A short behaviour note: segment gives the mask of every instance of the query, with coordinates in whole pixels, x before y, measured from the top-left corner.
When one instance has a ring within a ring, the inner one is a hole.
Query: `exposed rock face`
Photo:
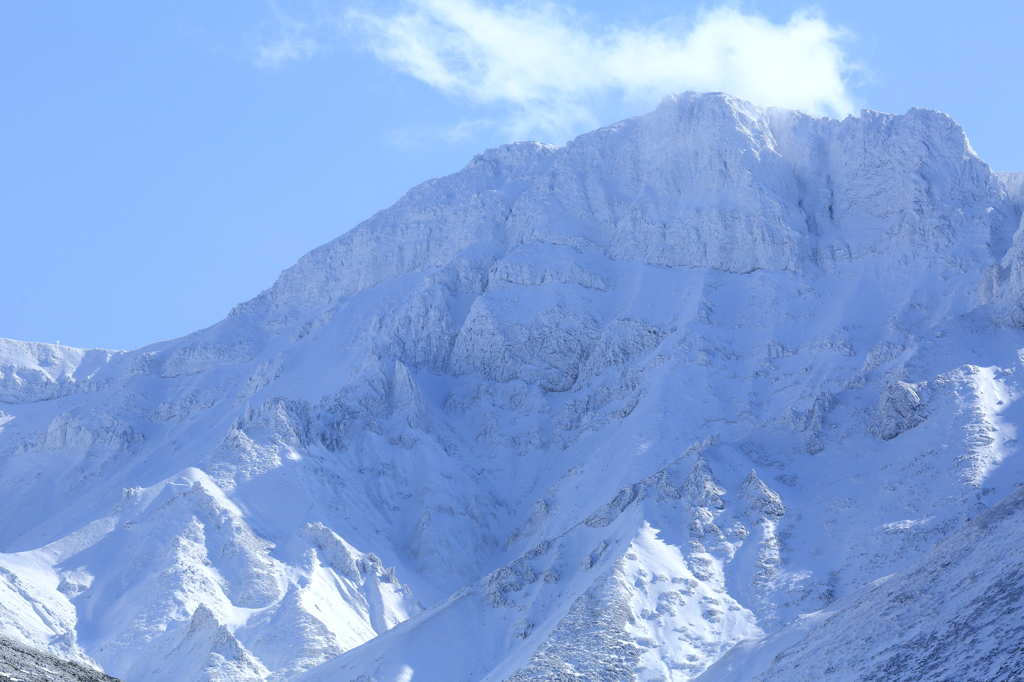
[[[883,393],[880,399],[877,416],[870,428],[871,432],[885,440],[890,440],[924,421],[928,416],[916,387],[903,381],[897,381],[888,387]]]
[[[314,679],[493,681],[512,679],[692,680],[735,645],[773,632],[919,560],[938,542],[1024,483],[1024,464],[1016,453],[1024,267],[1019,177],[993,174],[949,116],[917,108],[900,117],[872,112],[838,121],[758,107],[722,94],[670,96],[655,112],[583,135],[562,148],[523,142],[484,152],[458,173],[419,185],[393,206],[301,259],[270,288],[207,330],[130,352],[92,351],[3,341],[0,348],[0,633],[131,680]]]
[[[997,172],[996,175],[1001,182],[1009,198],[1014,204],[1018,211],[1024,211],[1024,172]]]
[[[0,636],[0,680],[7,682],[120,682],[98,671],[73,662],[67,661],[9,638]]]

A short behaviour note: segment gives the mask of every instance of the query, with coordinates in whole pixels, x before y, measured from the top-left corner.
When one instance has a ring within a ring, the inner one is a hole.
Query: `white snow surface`
[[[1024,650],[1020,646],[1024,625],[1019,613],[1024,599],[1024,558],[1017,549],[1024,540],[1024,489],[1019,489],[932,549],[927,555],[900,573],[878,581],[822,611],[802,617],[770,636],[740,643],[697,678],[697,682],[809,682],[827,679],[839,682],[876,679],[897,682],[925,680],[956,680],[962,682],[1016,682],[1024,670]]]
[[[755,106],[725,95],[689,93],[667,98],[655,112],[583,135],[562,148],[525,142],[487,151],[455,175],[426,182],[384,211],[301,259],[270,288],[209,329],[126,353],[0,340],[0,633],[127,680],[359,680],[363,682],[618,680],[680,682],[742,666],[760,679],[804,679],[783,666],[845,654],[834,633],[878,638],[872,613],[888,612],[893,633],[920,616],[884,586],[925,581],[940,602],[969,568],[943,568],[944,557],[1024,481],[1016,440],[1024,342],[1024,192],[1020,174],[994,173],[972,150],[962,129],[945,114],[916,108],[901,117],[869,111],[840,121]],[[1010,531],[986,535],[990,557],[1019,549]],[[957,621],[952,607],[927,610],[934,633]],[[843,658],[852,680],[876,663],[863,657]],[[976,658],[999,648],[994,637],[975,639]],[[918,641],[903,633],[907,657]]]

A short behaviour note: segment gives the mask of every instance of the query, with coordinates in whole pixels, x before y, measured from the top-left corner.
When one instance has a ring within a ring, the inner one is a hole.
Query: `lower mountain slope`
[[[0,635],[0,679],[4,682],[120,682],[96,670],[73,662],[68,661]]]
[[[95,664],[128,681],[339,679],[468,682],[537,679],[692,680],[725,655],[908,567],[1024,482],[1015,428],[1022,415],[1024,243],[1017,176],[993,174],[949,116],[919,109],[897,116],[869,112],[839,122],[753,106],[725,94],[668,97],[657,111],[582,136],[562,148],[524,142],[488,151],[458,173],[420,185],[389,209],[304,257],[269,289],[208,329],[130,352],[90,351],[8,340],[0,346],[0,633],[65,658]]]
[[[1024,601],[1024,558],[1017,549],[1024,540],[1024,489],[1020,489],[964,526],[907,569],[879,581],[826,612],[807,615],[765,640],[744,642],[697,678],[697,682],[844,681],[883,680],[894,682],[1008,682],[1020,679],[1024,667],[1024,620],[1020,617]]]

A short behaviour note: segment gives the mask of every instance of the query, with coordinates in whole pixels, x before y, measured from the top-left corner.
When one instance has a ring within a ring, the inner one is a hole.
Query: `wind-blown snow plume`
[[[595,27],[567,8],[555,4],[517,3],[498,5],[480,0],[409,0],[401,10],[392,14],[350,8],[343,23],[360,34],[364,44],[381,60],[443,92],[480,104],[508,107],[506,126],[516,136],[535,134],[562,136],[597,123],[597,109],[605,102],[621,99],[635,105],[652,105],[666,93],[688,90],[723,91],[766,105],[784,106],[817,114],[844,115],[854,109],[844,78],[852,69],[840,45],[846,34],[812,12],[798,11],[783,25],[727,7],[704,12],[693,19],[677,15],[647,27]],[[297,37],[292,31],[278,49],[271,45],[263,53],[282,57],[273,63],[304,56],[304,50],[293,50]]]
[[[594,32],[579,17],[555,5],[512,4],[496,6],[475,0],[412,0],[403,12],[390,16],[352,10],[348,16],[367,35],[369,48],[382,60],[440,90],[478,102],[509,104],[515,113],[515,132],[541,131],[558,134],[582,124],[593,124],[595,101],[614,94],[631,101],[651,101],[667,93],[685,90],[726,91],[763,104],[784,106],[821,114],[844,114],[854,109],[843,78],[850,68],[838,43],[844,34],[813,13],[797,12],[783,25],[727,7],[701,14],[694,23],[676,17],[652,27],[612,28]]]

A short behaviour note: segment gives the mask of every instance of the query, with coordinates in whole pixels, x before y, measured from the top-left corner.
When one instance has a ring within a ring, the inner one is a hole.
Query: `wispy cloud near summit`
[[[840,45],[846,34],[814,12],[797,12],[783,25],[727,7],[706,11],[694,18],[674,17],[646,27],[594,27],[578,14],[557,4],[521,2],[500,5],[478,0],[408,0],[397,12],[386,14],[366,9],[349,9],[343,21],[379,59],[445,93],[477,103],[508,108],[503,125],[516,135],[538,132],[557,137],[597,123],[596,111],[611,100],[650,105],[666,94],[688,90],[724,91],[760,104],[792,107],[816,114],[844,115],[855,109],[845,80],[852,69]]]

